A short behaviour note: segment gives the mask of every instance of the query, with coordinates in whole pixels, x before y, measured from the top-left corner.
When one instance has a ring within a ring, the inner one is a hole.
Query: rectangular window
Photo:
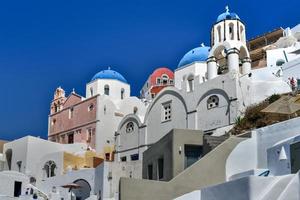
[[[131,160],[134,161],[139,160],[139,155],[138,154],[134,154],[132,155],[131,156]]]
[[[87,131],[87,142],[90,143],[91,143],[92,137],[92,128],[88,128]]]
[[[68,134],[68,144],[73,144],[74,142],[74,134],[72,133],[70,134]]]
[[[121,157],[121,162],[126,162],[127,160],[126,156],[122,156],[124,157]]]
[[[158,180],[159,180],[163,179],[164,175],[164,159],[163,158],[159,158],[158,161]]]
[[[105,153],[105,160],[108,161],[110,160],[110,153]]]
[[[148,178],[149,180],[153,180],[153,165],[151,164],[149,164],[147,168],[148,168]]]
[[[171,120],[171,110],[172,112],[171,106],[171,102],[167,103],[162,104],[162,120],[161,118],[162,122],[163,122]]]
[[[69,119],[73,118],[74,107],[73,109],[73,107],[69,109]]]
[[[185,145],[184,147],[185,159],[185,163],[184,167],[186,168],[190,166],[200,159],[202,155],[203,150],[202,147],[203,146],[197,145]]]

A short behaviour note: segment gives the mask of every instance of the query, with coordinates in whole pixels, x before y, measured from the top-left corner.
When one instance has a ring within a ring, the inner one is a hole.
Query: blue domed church
[[[84,143],[88,144],[89,148],[99,153],[105,160],[110,161],[114,159],[113,152],[115,151],[114,146],[114,134],[123,116],[134,113],[144,115],[146,108],[145,104],[136,97],[132,97],[130,94],[130,86],[124,76],[118,72],[109,68],[100,71],[94,75],[86,85],[86,95],[82,96],[78,94],[73,90],[69,96],[65,97],[65,91],[60,87],[56,89],[53,100],[51,104],[51,109],[49,117],[49,127],[48,138],[52,141],[67,144],[80,143]]]

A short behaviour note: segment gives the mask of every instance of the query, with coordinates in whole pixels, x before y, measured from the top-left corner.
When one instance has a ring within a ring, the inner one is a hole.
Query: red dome
[[[165,67],[162,67],[157,69],[151,74],[150,79],[151,86],[152,85],[156,85],[156,80],[158,77],[162,77],[163,75],[167,75],[169,79],[173,79],[174,81],[174,73],[169,69]]]

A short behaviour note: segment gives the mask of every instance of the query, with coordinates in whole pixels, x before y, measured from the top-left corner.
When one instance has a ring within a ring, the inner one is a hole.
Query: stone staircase
[[[204,155],[208,153],[222,143],[229,138],[229,135],[218,136],[204,135],[203,138],[203,151]]]

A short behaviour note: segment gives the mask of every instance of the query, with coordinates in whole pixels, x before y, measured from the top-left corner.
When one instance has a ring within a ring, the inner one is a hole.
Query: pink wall
[[[75,96],[70,96],[64,105],[64,109],[61,111],[54,114],[50,115],[50,123],[49,132],[48,136],[50,140],[62,143],[68,143],[68,134],[73,133],[74,135],[74,142],[82,142],[86,143],[88,139],[88,131],[89,129],[93,130],[92,135],[91,145],[94,149],[95,143],[94,145],[95,136],[96,120],[97,96],[91,98],[83,101],[79,102],[77,97]],[[69,117],[70,108],[73,108],[72,118]],[[93,109],[88,110],[91,105],[93,105]]]

